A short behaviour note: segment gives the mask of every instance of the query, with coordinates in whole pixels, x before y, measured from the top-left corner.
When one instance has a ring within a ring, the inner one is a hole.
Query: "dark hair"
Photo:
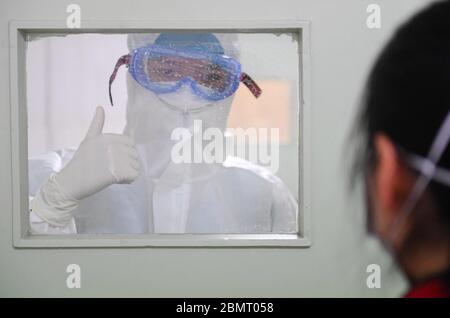
[[[412,153],[426,157],[430,147],[446,115],[450,110],[450,1],[445,1],[432,4],[424,10],[420,12],[399,28],[384,49],[375,64],[369,76],[363,100],[363,105],[357,124],[357,132],[363,147],[358,155],[357,168],[359,172],[367,173],[376,162],[376,158],[374,150],[374,135],[379,132],[386,134],[395,144]],[[432,181],[427,189],[435,202],[443,221],[448,225],[450,221],[450,188]],[[445,151],[438,165],[450,170],[450,144]]]

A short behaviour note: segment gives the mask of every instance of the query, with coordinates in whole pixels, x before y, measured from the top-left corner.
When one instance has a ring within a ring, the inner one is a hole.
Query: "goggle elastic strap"
[[[251,77],[247,74],[243,72],[242,72],[240,76],[240,82],[242,82],[250,91],[254,96],[256,98],[257,98],[261,95],[262,91],[261,89]]]
[[[113,102],[111,88],[112,84],[116,77],[118,70],[122,65],[126,65],[128,68],[130,61],[131,57],[130,53],[125,55],[121,56],[118,60],[110,77],[109,82],[109,95],[111,106],[113,106]],[[247,74],[243,72],[242,72],[240,76],[240,82],[242,82],[250,91],[254,96],[256,98],[257,98],[261,95],[262,91],[261,89],[251,77]]]
[[[109,82],[109,95],[111,106],[113,106],[113,102],[111,88],[113,81],[114,81],[117,74],[119,68],[123,65],[129,66],[129,64],[131,56],[130,54],[126,54],[126,55],[121,56],[116,63],[113,72],[110,77]]]

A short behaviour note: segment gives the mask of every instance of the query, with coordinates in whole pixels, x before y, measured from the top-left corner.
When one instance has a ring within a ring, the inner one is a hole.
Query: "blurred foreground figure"
[[[387,45],[372,70],[367,85],[363,108],[358,123],[358,133],[362,148],[356,169],[363,174],[366,182],[368,209],[368,226],[383,242],[410,280],[412,288],[406,297],[450,297],[450,149],[449,145],[450,135],[450,3],[446,1],[434,4],[418,14],[400,28]]]

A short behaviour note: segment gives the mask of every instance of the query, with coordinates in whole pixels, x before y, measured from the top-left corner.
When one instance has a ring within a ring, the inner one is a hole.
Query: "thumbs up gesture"
[[[133,141],[130,137],[118,134],[102,133],[105,117],[104,109],[101,107],[97,107],[95,114],[87,133],[73,157],[61,171],[56,174],[55,179],[60,188],[61,192],[73,199],[79,200],[95,193],[114,183],[130,183],[136,179],[138,175],[139,167],[138,155]]]

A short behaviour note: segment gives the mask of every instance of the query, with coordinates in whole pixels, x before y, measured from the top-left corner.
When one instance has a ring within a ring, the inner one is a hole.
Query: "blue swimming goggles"
[[[136,49],[130,53],[119,58],[109,81],[109,94],[111,105],[113,105],[111,87],[120,66],[126,65],[132,77],[145,88],[157,94],[162,94],[174,92],[184,85],[190,85],[192,92],[201,97],[213,101],[222,100],[232,95],[237,89],[241,81],[257,99],[262,91],[249,75],[241,71],[241,64],[236,60],[223,54],[203,52],[196,50],[181,50],[156,44],[147,46]]]

